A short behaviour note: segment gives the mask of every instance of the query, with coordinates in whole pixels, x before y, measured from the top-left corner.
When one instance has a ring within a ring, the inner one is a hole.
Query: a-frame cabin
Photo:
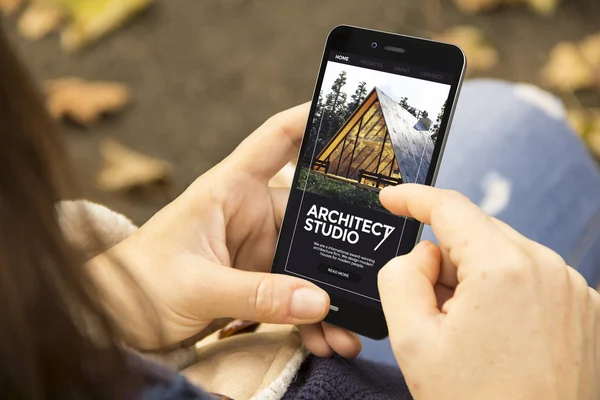
[[[377,189],[406,182],[415,183],[425,183],[434,146],[428,130],[432,121],[427,118],[417,118],[379,89],[375,87],[317,156],[312,165],[314,171],[321,172],[331,177],[370,188]]]

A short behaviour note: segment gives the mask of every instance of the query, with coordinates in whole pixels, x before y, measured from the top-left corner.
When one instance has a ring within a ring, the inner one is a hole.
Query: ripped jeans
[[[435,187],[459,190],[489,214],[507,223],[524,235],[556,251],[586,278],[590,286],[596,287],[600,281],[600,175],[598,167],[577,135],[573,132],[565,118],[565,110],[561,102],[553,96],[533,86],[489,80],[472,80],[465,84],[462,91]],[[361,358],[392,364],[396,363],[388,340],[378,341],[362,338],[364,347]],[[431,228],[426,225],[421,239],[434,240]]]

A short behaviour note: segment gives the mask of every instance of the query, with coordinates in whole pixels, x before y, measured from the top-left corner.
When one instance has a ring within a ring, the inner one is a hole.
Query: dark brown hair
[[[64,241],[57,220],[55,204],[66,196],[73,185],[63,144],[45,109],[37,89],[16,57],[3,34],[0,25],[0,396],[4,399],[130,398],[141,382],[128,366],[128,359],[117,340],[117,330],[103,309],[97,290],[75,253]],[[89,336],[89,326],[94,328],[94,341]]]

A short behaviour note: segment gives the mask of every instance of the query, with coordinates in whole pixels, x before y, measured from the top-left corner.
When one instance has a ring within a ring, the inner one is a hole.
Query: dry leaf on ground
[[[554,13],[558,6],[561,0],[527,0],[525,1],[536,13],[544,15],[550,15]]]
[[[219,339],[224,339],[233,336],[245,333],[250,333],[256,331],[256,330],[260,324],[259,322],[244,320],[237,319],[232,321],[223,328],[221,330],[219,333]]]
[[[462,12],[468,14],[474,14],[479,12],[492,10],[502,3],[502,0],[454,0],[456,7]]]
[[[576,108],[576,109],[567,109],[567,117],[571,125],[580,135],[585,137],[596,133],[600,133],[600,108]]]
[[[17,11],[22,5],[24,2],[24,0],[0,0],[0,12],[1,12],[7,15],[10,15]]]
[[[543,80],[548,86],[558,90],[568,92],[592,87],[595,83],[594,71],[590,63],[586,60],[577,44],[572,42],[560,42],[552,49],[547,63],[541,72]]]
[[[527,5],[537,13],[544,15],[550,15],[555,11],[561,0],[454,0],[456,7],[462,12],[466,14],[474,14],[479,12],[490,11],[502,5],[525,4]]]
[[[600,109],[590,110],[590,119],[587,133],[586,134],[586,140],[590,149],[594,155],[598,158],[600,158]]]
[[[588,137],[587,142],[588,146],[592,153],[596,158],[600,158],[600,130],[595,135],[591,135]]]
[[[600,158],[600,108],[587,109],[581,108],[569,109],[567,112],[568,119],[574,129],[585,141],[592,152],[596,157]]]
[[[482,32],[477,28],[469,26],[456,26],[438,35],[434,35],[433,39],[455,44],[461,47],[467,56],[469,70],[481,70],[485,71],[494,67],[498,62],[499,58],[497,50],[487,42]]]
[[[579,47],[582,54],[585,59],[591,66],[597,70],[600,70],[600,32],[596,33],[587,37],[580,43]]]
[[[47,107],[51,115],[56,119],[67,118],[85,126],[92,124],[105,114],[118,112],[129,104],[131,96],[128,88],[124,84],[107,82],[90,82],[77,78],[61,78],[46,82],[47,102]]]
[[[590,127],[591,122],[590,113],[586,110],[578,108],[576,109],[568,109],[566,114],[569,122],[574,131],[580,135],[580,136],[585,137]]]
[[[71,51],[76,50],[115,30],[121,26],[131,18],[152,4],[152,0],[58,0],[65,8],[70,16],[71,22],[63,31],[61,35],[61,44],[65,50]]]
[[[19,32],[26,38],[34,40],[40,39],[46,36],[58,28],[63,19],[63,10],[59,7],[43,2],[41,3],[35,3],[28,7],[19,19],[18,24]]]
[[[106,139],[101,143],[100,148],[101,155],[104,161],[104,165],[97,176],[97,184],[99,188],[105,191],[124,191],[157,183],[170,181],[172,166],[167,162],[150,157],[128,148],[114,139]]]

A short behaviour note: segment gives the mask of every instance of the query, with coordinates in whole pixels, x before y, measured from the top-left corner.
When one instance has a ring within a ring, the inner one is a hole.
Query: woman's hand
[[[383,190],[380,196],[383,205],[396,214],[413,217],[432,226],[440,247],[428,242],[420,243],[412,252],[389,262],[379,273],[379,287],[394,352],[415,399],[598,399],[600,394],[600,295],[588,287],[584,279],[553,251],[524,237],[505,224],[487,216],[466,198],[454,192],[409,184]]]
[[[305,104],[274,116],[241,143],[229,157],[200,177],[178,198],[154,216],[134,234],[110,252],[120,259],[151,302],[161,323],[166,344],[173,344],[193,336],[202,330],[214,319],[230,317],[256,321],[299,325],[307,347],[318,356],[329,356],[334,351],[346,357],[356,356],[362,347],[357,336],[334,326],[320,323],[330,309],[327,293],[310,282],[297,278],[269,273],[279,229],[287,201],[288,190],[268,188],[269,179],[297,153],[308,115],[309,105]],[[126,335],[137,347],[147,349],[159,346],[158,338],[151,334],[147,321],[139,315],[139,308],[127,289],[113,284],[114,274],[106,272],[111,268],[95,268],[98,274],[112,275],[97,278],[112,285],[111,306],[120,325],[127,328]]]

